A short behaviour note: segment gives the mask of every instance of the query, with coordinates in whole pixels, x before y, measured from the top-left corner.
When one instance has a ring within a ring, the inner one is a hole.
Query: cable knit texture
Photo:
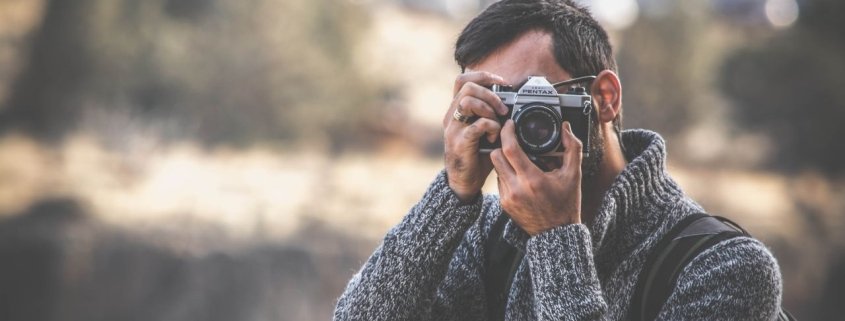
[[[605,195],[602,206],[590,226],[579,224],[563,225],[530,238],[511,221],[505,227],[504,238],[526,254],[517,271],[510,291],[506,315],[507,320],[625,320],[637,278],[650,251],[672,226],[686,216],[704,211],[698,204],[687,197],[665,171],[665,143],[657,133],[643,130],[626,130],[622,136],[629,163]],[[444,170],[437,177],[422,199],[385,237],[383,242],[349,283],[336,307],[335,320],[486,320],[486,298],[483,280],[485,241],[489,236],[491,225],[502,212],[497,196],[479,197],[474,203],[462,205],[448,186]],[[694,258],[680,275],[677,286],[658,316],[658,320],[772,320],[778,310],[781,298],[781,275],[775,259],[763,244],[753,238],[739,237],[717,244]]]

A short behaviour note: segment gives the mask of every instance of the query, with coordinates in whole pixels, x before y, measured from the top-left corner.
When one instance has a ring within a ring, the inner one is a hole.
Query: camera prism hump
[[[515,123],[517,138],[523,150],[532,158],[552,156],[558,156],[562,152],[561,139],[561,126],[564,121],[569,121],[573,132],[583,143],[583,157],[589,157],[589,147],[592,105],[592,99],[582,87],[571,88],[564,94],[559,94],[555,88],[545,77],[528,77],[530,78],[517,90],[509,86],[492,85],[492,91],[499,96],[508,109],[508,114],[498,117],[499,122],[503,124],[508,119],[512,119]],[[501,146],[501,142],[498,138],[493,144],[481,139],[480,146],[480,151],[486,154]]]

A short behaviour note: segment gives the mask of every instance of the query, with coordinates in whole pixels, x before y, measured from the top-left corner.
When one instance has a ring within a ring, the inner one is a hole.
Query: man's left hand
[[[498,177],[498,185],[501,205],[515,223],[532,236],[561,225],[577,223],[581,223],[581,181],[582,143],[572,132],[569,122],[565,122],[562,127],[562,143],[565,148],[561,166],[545,173],[533,163],[524,152],[517,141],[513,120],[508,120],[501,132],[502,148],[494,150],[490,155]]]

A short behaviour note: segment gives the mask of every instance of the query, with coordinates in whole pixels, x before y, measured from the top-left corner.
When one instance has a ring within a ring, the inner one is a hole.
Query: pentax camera
[[[497,117],[502,125],[508,118],[514,121],[516,137],[521,147],[532,161],[537,161],[540,157],[560,155],[563,150],[561,142],[562,126],[564,121],[570,122],[574,135],[580,139],[583,145],[582,153],[584,157],[589,157],[589,148],[592,105],[592,97],[578,84],[592,81],[596,77],[590,76],[577,78],[558,83],[552,84],[544,77],[532,76],[517,90],[511,86],[493,85],[491,89],[503,102],[508,108],[508,114]],[[488,153],[497,148],[501,148],[501,138],[492,143],[482,139],[480,143],[480,152]],[[570,85],[566,93],[558,94],[556,87]]]

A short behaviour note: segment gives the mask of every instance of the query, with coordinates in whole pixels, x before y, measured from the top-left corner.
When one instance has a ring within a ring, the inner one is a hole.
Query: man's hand
[[[502,148],[494,150],[491,154],[491,158],[497,172],[500,201],[503,208],[522,229],[532,236],[561,225],[581,222],[581,179],[582,143],[572,132],[569,122],[563,122],[562,143],[565,149],[561,166],[549,172],[543,172],[530,161],[517,142],[513,121],[508,120],[501,132]]]
[[[486,87],[495,84],[505,84],[502,77],[486,72],[468,72],[458,76],[455,82],[453,100],[444,120],[445,162],[449,186],[464,203],[472,201],[480,192],[485,180],[493,168],[490,160],[487,155],[479,155],[479,141],[483,136],[491,142],[496,140],[501,129],[496,116],[507,114],[507,108],[498,96]],[[471,123],[464,123],[452,118],[456,108],[461,115],[474,119]]]

